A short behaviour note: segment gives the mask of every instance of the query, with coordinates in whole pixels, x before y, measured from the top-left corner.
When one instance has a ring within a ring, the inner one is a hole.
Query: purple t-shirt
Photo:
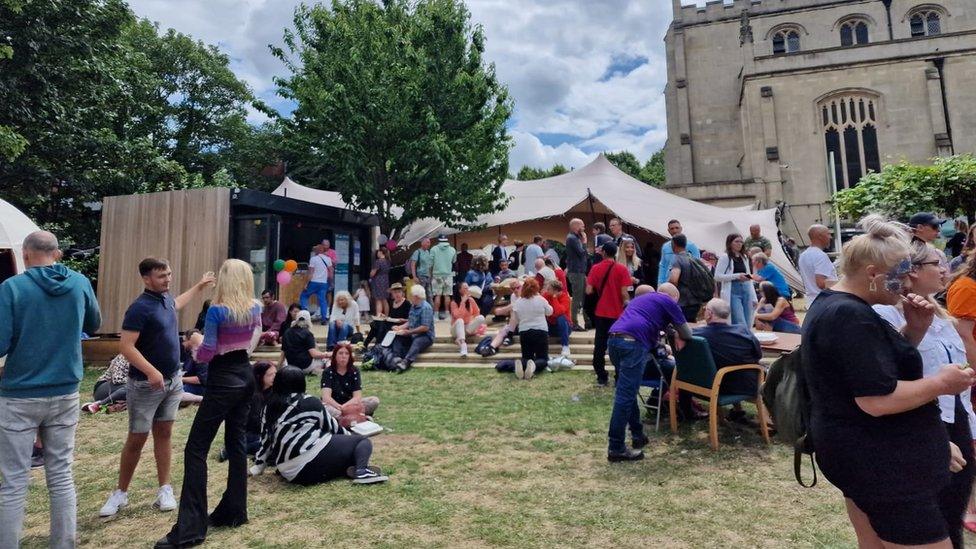
[[[628,304],[623,313],[610,329],[610,333],[622,333],[632,336],[650,351],[655,347],[661,331],[671,324],[678,326],[686,323],[685,317],[677,303],[668,296],[660,293],[653,292],[636,297]]]

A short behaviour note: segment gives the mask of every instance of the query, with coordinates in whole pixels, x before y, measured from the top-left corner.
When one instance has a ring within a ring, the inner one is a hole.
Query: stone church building
[[[668,79],[666,90],[668,138],[665,148],[667,190],[690,198],[727,207],[759,202],[762,207],[789,205],[780,228],[788,234],[804,233],[809,223],[831,223],[828,188],[828,152],[835,157],[837,187],[853,187],[865,173],[902,159],[921,164],[936,156],[976,152],[976,0],[714,0],[701,7],[673,0],[674,19],[665,37]]]

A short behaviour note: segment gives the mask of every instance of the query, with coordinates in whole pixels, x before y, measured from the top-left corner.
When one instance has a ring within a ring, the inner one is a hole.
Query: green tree
[[[517,174],[516,179],[525,181],[526,180],[534,180],[546,178],[564,174],[571,171],[561,164],[557,164],[548,169],[535,168],[527,166],[523,166]]]
[[[664,186],[666,176],[664,158],[664,153],[662,149],[652,155],[643,166],[640,171],[640,179],[648,184],[659,188]]]
[[[614,153],[605,153],[606,158],[620,170],[637,179],[641,180],[641,166],[639,161],[635,155],[627,150]]]
[[[290,171],[304,183],[337,191],[355,208],[376,212],[390,228],[399,228],[418,218],[434,217],[454,227],[472,223],[480,215],[498,210],[506,203],[500,189],[508,170],[509,139],[505,125],[513,109],[506,88],[497,81],[494,68],[483,61],[485,38],[480,26],[471,26],[469,12],[460,0],[334,0],[330,6],[300,7],[295,14],[295,33],[285,33],[286,50],[274,50],[290,69],[291,76],[278,79],[279,94],[298,103],[292,118],[282,122]]]
[[[870,173],[862,178],[855,187],[838,192],[835,198],[841,216],[848,219],[857,219],[869,213],[878,213],[897,219],[905,219],[914,213],[921,211],[944,211],[951,214],[955,212],[944,209],[945,201],[940,201],[940,197],[944,192],[944,179],[940,165],[917,165],[904,161],[895,164],[884,166],[880,173]]]
[[[976,221],[976,156],[969,154],[935,159],[934,165],[938,172],[940,190],[937,194],[937,201],[942,211],[952,215],[962,214],[968,216],[970,221]]]

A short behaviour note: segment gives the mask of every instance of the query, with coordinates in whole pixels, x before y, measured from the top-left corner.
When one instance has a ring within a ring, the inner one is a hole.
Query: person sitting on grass
[[[379,398],[374,396],[362,397],[362,382],[360,370],[354,364],[353,350],[351,345],[339,343],[333,352],[330,366],[324,370],[321,380],[321,399],[327,411],[332,417],[339,419],[343,416],[349,416],[361,414],[372,417],[379,404]]]
[[[181,405],[199,403],[203,400],[208,373],[208,364],[196,362],[196,351],[202,345],[204,337],[202,333],[194,328],[184,333],[181,349],[181,365],[183,388],[183,393],[181,397]]]
[[[561,282],[557,280],[553,280],[546,283],[542,295],[552,308],[552,314],[547,317],[549,336],[558,336],[562,347],[561,352],[562,356],[570,357],[571,351],[569,345],[569,340],[571,328],[570,315],[570,299]]]
[[[311,331],[311,322],[310,313],[306,310],[302,310],[293,324],[285,334],[282,340],[282,349],[278,364],[283,365],[287,364],[298,368],[307,374],[312,375],[320,373],[324,367],[328,355],[317,348],[315,338]]]
[[[799,334],[801,330],[800,322],[790,302],[781,295],[781,291],[770,281],[762,281],[759,286],[761,295],[756,316],[756,328],[762,330],[770,330],[779,332]]]
[[[359,306],[348,291],[338,291],[335,296],[330,317],[326,351],[330,352],[338,342],[349,340],[354,332],[360,332],[360,315]]]
[[[245,447],[247,456],[254,456],[261,447],[261,422],[267,400],[270,396],[273,382],[277,373],[277,369],[273,362],[265,361],[259,361],[254,364],[253,371],[255,382],[255,391],[252,397],[251,404],[245,428]],[[226,446],[219,452],[218,461],[222,462],[227,460]]]
[[[479,287],[469,288],[467,284],[461,283],[458,287],[457,297],[450,302],[450,311],[452,323],[452,333],[455,337],[455,341],[459,348],[461,357],[466,357],[468,353],[466,338],[467,336],[476,334],[481,327],[486,325],[486,319],[480,312],[478,300],[481,296],[481,291]]]
[[[125,410],[126,388],[130,364],[121,353],[110,361],[108,368],[96,381],[93,392],[93,401],[89,402],[82,406],[81,410],[92,415],[106,408],[109,413]]]
[[[389,480],[378,468],[368,466],[373,446],[368,438],[350,433],[339,425],[338,421],[329,414],[319,398],[306,394],[306,382],[304,373],[295,367],[283,367],[275,377],[262,424],[262,443],[253,466],[248,470],[252,476],[261,475],[268,466],[276,467],[278,473],[290,483],[307,486],[349,476],[355,484],[370,484]]]
[[[529,278],[524,281],[519,299],[514,301],[509,326],[518,328],[521,351],[521,360],[516,360],[515,369],[516,378],[528,380],[543,369],[542,362],[548,363],[548,325],[546,317],[553,314],[553,308],[540,294],[540,287],[534,278]]]

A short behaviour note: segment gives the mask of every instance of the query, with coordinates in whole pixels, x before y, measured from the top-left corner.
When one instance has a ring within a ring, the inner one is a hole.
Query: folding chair
[[[672,432],[677,432],[677,411],[678,391],[684,390],[709,401],[709,431],[710,445],[714,451],[719,446],[717,429],[719,417],[719,407],[746,401],[753,402],[757,408],[760,431],[765,442],[769,442],[766,411],[758,388],[756,394],[746,395],[724,395],[719,392],[722,380],[727,374],[738,371],[755,370],[758,376],[757,388],[762,386],[765,376],[765,369],[759,364],[736,365],[717,369],[707,341],[700,337],[693,337],[675,357],[677,365],[672,375],[670,386],[670,420]]]
[[[642,379],[641,383],[638,389],[638,398],[640,402],[649,413],[655,413],[656,417],[655,424],[655,431],[659,430],[660,417],[663,400],[663,395],[668,389],[668,384],[660,368],[658,361],[653,356],[645,367],[645,376],[646,371],[653,368],[652,373],[658,377],[646,378]],[[640,388],[650,388],[651,391],[646,398],[640,393]],[[657,395],[655,399],[655,391]]]

